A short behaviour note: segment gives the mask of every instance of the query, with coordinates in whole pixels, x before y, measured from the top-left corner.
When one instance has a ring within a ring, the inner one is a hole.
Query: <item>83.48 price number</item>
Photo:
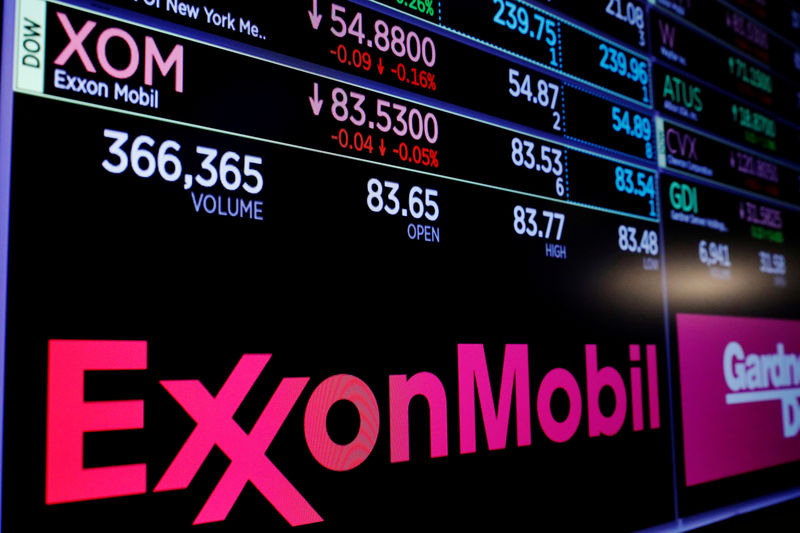
[[[655,230],[644,230],[639,238],[637,228],[631,226],[621,225],[618,228],[618,245],[620,250],[626,252],[655,256],[659,254],[659,248],[658,235]]]

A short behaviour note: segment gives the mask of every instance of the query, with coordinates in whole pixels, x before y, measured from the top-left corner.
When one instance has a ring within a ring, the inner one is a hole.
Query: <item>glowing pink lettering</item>
[[[483,345],[471,344],[458,344],[458,381],[459,403],[460,448],[462,454],[476,452],[476,437],[475,388],[477,388],[489,450],[505,449],[510,413],[512,387],[516,391],[517,446],[527,446],[531,444],[531,428],[528,353],[527,345],[510,344],[506,346],[502,373],[498,410],[495,409]]]
[[[243,355],[215,398],[198,380],[162,381],[162,385],[198,424],[195,428],[157,485],[155,491],[186,489],[215,444],[231,459],[231,463],[193,523],[198,524],[224,520],[247,482],[251,482],[291,525],[295,526],[323,521],[321,517],[264,454],[294,405],[309,378],[284,378],[248,435],[234,420],[233,416],[269,360],[271,355]]]
[[[88,72],[95,73],[96,70],[90,58],[83,45],[84,40],[85,40],[97,24],[93,21],[88,21],[84,24],[79,32],[75,31],[68,18],[64,13],[58,11],[57,16],[69,39],[69,43],[56,58],[54,62],[56,65],[63,66],[69,59],[73,53],[77,53],[84,67]]]
[[[627,397],[623,381],[618,371],[611,367],[597,368],[597,345],[586,345],[587,399],[588,408],[589,436],[593,437],[601,435],[613,436],[619,431],[624,422],[627,409]],[[614,410],[610,416],[604,415],[599,406],[599,398],[600,392],[604,387],[608,387],[614,392],[615,404]]]
[[[102,32],[98,38],[97,45],[97,50],[98,60],[104,71],[113,77],[119,79],[126,79],[131,77],[137,70],[139,63],[139,50],[132,36],[128,33],[118,28],[108,28]],[[130,58],[128,66],[123,69],[118,69],[111,65],[107,57],[107,49],[108,41],[115,37],[121,39],[126,43],[129,50]]]
[[[390,429],[391,463],[409,461],[409,423],[408,410],[411,399],[416,396],[420,396],[426,399],[429,407],[430,417],[430,445],[432,458],[447,456],[448,451],[447,430],[447,408],[445,390],[440,380],[434,375],[428,372],[421,372],[409,379],[404,375],[393,375],[389,377],[390,411]]]
[[[144,402],[140,400],[84,402],[84,371],[143,370],[147,368],[145,342],[127,341],[50,340],[49,344],[48,371],[45,501],[50,504],[89,500],[146,493],[146,464],[140,464],[87,468],[83,467],[84,443],[84,433],[92,432],[139,429],[143,428]]]
[[[292,526],[321,522],[322,518],[265,454],[308,383],[309,377],[283,378],[248,434],[233,418],[272,356],[252,353],[241,358],[215,397],[197,380],[175,380],[159,382],[197,424],[153,490],[157,492],[187,489],[216,445],[231,462],[193,522],[197,524],[224,521],[249,481]],[[51,341],[49,354],[46,489],[46,504],[146,493],[146,464],[83,468],[83,437],[86,432],[143,429],[143,401],[84,402],[84,371],[89,370],[146,370],[147,343],[134,341]],[[506,448],[513,395],[516,417],[517,446],[531,445],[530,367],[527,345],[506,344],[498,396],[492,388],[483,344],[459,344],[458,349],[458,385],[460,454],[476,453],[477,402],[480,406],[489,451]],[[306,443],[312,456],[322,467],[339,472],[355,469],[371,455],[379,438],[380,416],[378,404],[370,387],[356,376],[341,374],[325,378],[313,391],[306,406],[303,424]],[[589,437],[615,436],[627,420],[628,390],[620,372],[611,366],[598,367],[597,345],[585,345],[586,394],[572,373],[564,368],[552,368],[543,378],[536,395],[536,412],[545,437],[561,444],[573,438],[581,423],[585,396]],[[390,461],[394,463],[409,461],[409,405],[417,395],[428,401],[431,458],[448,455],[448,422],[446,390],[438,377],[428,371],[412,375],[389,375]],[[359,412],[359,431],[352,441],[344,445],[333,442],[327,430],[327,415],[334,404],[341,401],[351,402]],[[644,431],[644,404],[640,345],[629,345],[632,431]],[[646,357],[650,429],[660,427],[656,346],[646,345]],[[558,421],[551,410],[552,398],[561,389],[570,403],[566,417]],[[608,416],[599,409],[602,389],[610,389],[614,397],[614,409]]]
[[[659,396],[656,355],[656,345],[646,345],[648,385],[648,399],[649,405],[650,429],[657,429],[660,427],[659,400]]]
[[[631,396],[633,427],[634,431],[639,431],[644,430],[642,393],[641,368],[635,367],[631,367],[630,371],[631,377]],[[636,345],[630,345],[629,350],[630,362],[639,362],[641,358],[640,351],[640,346]]]
[[[156,63],[162,76],[166,77],[170,70],[174,67],[176,71],[175,90],[179,93],[183,93],[183,84],[184,58],[182,45],[176,45],[168,56],[166,60],[164,60],[155,42],[151,36],[145,36],[145,59],[144,84],[150,86],[153,84],[153,64]]]
[[[138,45],[130,33],[120,28],[112,27],[101,32],[97,40],[96,47],[97,60],[105,73],[117,79],[130,79],[139,69],[141,56]],[[146,36],[144,41],[144,85],[153,86],[154,63],[164,78],[174,69],[175,75],[175,92],[183,93],[184,71],[184,45],[176,44],[166,58],[162,55],[152,36]],[[68,44],[59,54],[54,61],[55,65],[64,66],[73,55],[77,54],[85,70],[95,74],[96,69],[84,45],[85,40],[98,24],[90,19],[76,32],[66,13],[58,12],[57,16],[69,40]],[[107,52],[108,43],[113,37],[123,40],[127,46],[130,56],[128,64],[123,68],[117,68],[110,63]]]
[[[547,437],[554,442],[562,443],[568,441],[576,432],[581,419],[582,403],[579,385],[573,375],[565,369],[557,368],[547,373],[540,386],[537,396],[537,413],[541,427]],[[559,389],[565,390],[569,400],[569,411],[566,419],[560,422],[553,417],[551,409],[551,401],[553,393]]]
[[[304,426],[307,445],[315,459],[324,467],[334,471],[347,471],[359,466],[370,454],[376,443],[379,429],[379,414],[377,402],[369,386],[357,377],[342,374],[327,378],[315,389],[307,405],[304,421]],[[332,441],[327,431],[327,414],[333,404],[342,400],[351,402],[357,409],[360,421],[359,432],[349,444],[340,445]]]

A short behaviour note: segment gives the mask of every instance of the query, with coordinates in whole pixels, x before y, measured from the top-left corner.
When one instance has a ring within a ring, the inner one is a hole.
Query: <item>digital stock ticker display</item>
[[[295,0],[276,2],[189,0],[4,0],[0,124],[0,251],[3,355],[2,526],[5,531],[73,527],[85,531],[260,531],[292,528],[367,531],[425,526],[487,530],[683,530],[800,497],[800,4],[786,0]]]

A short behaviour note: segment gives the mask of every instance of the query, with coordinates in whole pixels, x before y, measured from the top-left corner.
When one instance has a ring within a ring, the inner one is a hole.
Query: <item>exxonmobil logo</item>
[[[63,31],[68,39],[68,43],[55,58],[54,65],[65,66],[73,57],[77,58],[76,64],[80,64],[86,73],[93,74],[98,73],[98,66],[106,75],[119,80],[127,80],[142,71],[144,85],[150,87],[154,84],[155,68],[165,78],[172,72],[174,92],[182,93],[184,88],[184,45],[176,44],[167,54],[163,54],[153,36],[147,35],[139,41],[126,30],[115,26],[99,28],[97,21],[89,19],[77,28],[67,13],[59,11],[56,15]],[[127,58],[120,63],[119,59],[113,64],[108,51],[111,43],[117,46],[122,46],[127,53]],[[73,90],[79,92],[78,85],[84,78],[69,76]]]
[[[645,390],[646,386],[648,429],[660,428],[656,346],[646,345],[643,362],[641,345],[629,345],[629,387],[618,368],[598,366],[597,345],[585,345],[585,382],[581,382],[568,370],[554,367],[543,378],[531,404],[528,345],[506,344],[498,396],[493,390],[483,344],[459,344],[458,349],[458,450],[460,454],[476,453],[476,402],[480,407],[488,449],[506,449],[512,401],[515,405],[517,446],[531,446],[532,406],[545,437],[560,444],[574,437],[586,410],[588,437],[614,437],[629,419],[633,432],[645,431]],[[213,395],[198,379],[160,381],[164,388],[197,424],[153,490],[157,492],[187,489],[215,445],[227,455],[231,462],[195,519],[194,524],[224,521],[249,480],[293,527],[324,520],[265,453],[310,381],[308,377],[284,377],[248,433],[232,417],[272,358],[269,354],[244,354],[217,393]],[[83,436],[88,432],[140,429],[144,428],[144,400],[84,402],[84,375],[86,371],[147,370],[147,343],[141,341],[53,340],[49,344],[46,473],[45,498],[47,505],[146,493],[146,463],[90,468],[83,468]],[[338,472],[356,469],[372,453],[379,436],[380,418],[377,400],[369,385],[354,375],[340,374],[328,377],[315,386],[305,407],[303,428],[306,444],[314,459],[325,468]],[[448,408],[443,382],[429,371],[412,375],[389,375],[389,430],[391,463],[409,461],[409,403],[416,396],[426,399],[430,415],[430,452],[432,458],[448,456]],[[328,433],[326,422],[329,409],[340,400],[354,404],[361,422],[356,437],[345,445],[335,443]],[[557,390],[567,394],[569,405],[567,416],[561,421],[551,411],[551,400]],[[613,413],[607,414],[600,410],[600,394],[606,389],[615,397]]]

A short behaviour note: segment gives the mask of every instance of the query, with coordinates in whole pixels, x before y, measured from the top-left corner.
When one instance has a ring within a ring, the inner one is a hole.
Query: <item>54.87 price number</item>
[[[512,97],[519,98],[525,98],[529,103],[543,107],[543,108],[552,110],[552,115],[554,119],[552,129],[556,131],[561,131],[561,116],[560,112],[555,110],[559,101],[560,85],[543,79],[532,78],[530,73],[525,73],[520,79],[521,73],[517,69],[508,68],[509,93]]]

